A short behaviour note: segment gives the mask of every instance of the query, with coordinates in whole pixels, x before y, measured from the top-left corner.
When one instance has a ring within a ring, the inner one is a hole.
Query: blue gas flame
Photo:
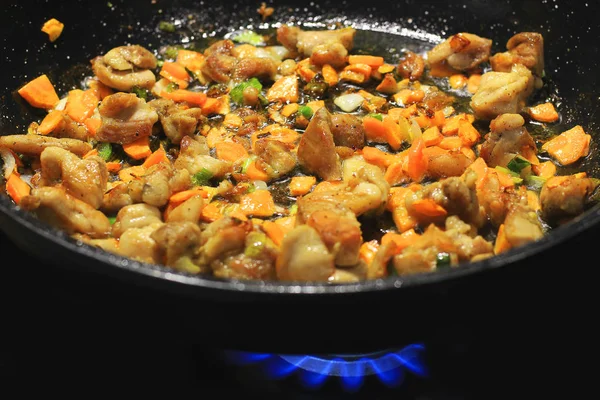
[[[236,365],[260,364],[267,378],[272,379],[283,379],[297,372],[304,387],[308,389],[317,389],[323,386],[330,377],[338,377],[344,390],[350,392],[356,392],[362,387],[367,376],[376,376],[383,385],[392,388],[400,386],[404,380],[406,370],[420,377],[426,377],[428,372],[422,356],[425,348],[422,344],[414,344],[398,350],[360,355],[315,356],[311,355],[284,355],[265,353],[258,353],[239,351],[226,351],[227,358]]]

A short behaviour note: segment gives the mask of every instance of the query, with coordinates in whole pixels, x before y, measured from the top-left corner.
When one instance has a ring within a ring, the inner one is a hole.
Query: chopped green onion
[[[295,202],[289,209],[289,216],[296,215],[298,211],[298,206]]]
[[[161,68],[163,66],[164,62],[164,61],[159,59],[158,61],[157,59],[157,67]]]
[[[173,82],[171,82],[165,87],[165,91],[169,93],[170,93],[178,89],[179,89],[179,85]]]
[[[164,54],[167,58],[172,59],[176,59],[178,55],[180,49],[174,46],[170,46],[166,48]]]
[[[523,169],[531,165],[531,162],[530,162],[521,156],[518,155],[511,159],[511,161],[507,164],[507,168],[512,171],[518,174],[520,174]]]
[[[98,144],[97,151],[98,149],[98,154],[104,161],[108,161],[111,157],[113,153],[111,143],[105,142],[103,142]]]
[[[298,113],[303,116],[307,119],[310,120],[312,117],[314,113],[311,107],[307,106],[300,106],[298,110]]]
[[[108,217],[109,222],[112,226],[116,221],[116,216],[110,216],[112,217]]]
[[[382,114],[378,113],[371,113],[366,116],[377,119],[380,121],[383,121],[383,117]]]
[[[500,166],[495,166],[497,167],[493,167],[497,170],[505,173],[511,176],[512,177],[518,178],[520,177],[519,173],[517,173],[507,168]]]
[[[161,21],[159,24],[159,28],[161,31],[168,32],[175,32],[176,28],[174,24],[166,21]]]
[[[114,7],[112,6],[114,5],[110,2],[107,2],[107,6],[110,8]]]
[[[145,89],[141,88],[137,86],[135,86],[132,88],[132,92],[136,94],[136,96],[144,100],[147,100],[148,96],[148,91]]]
[[[256,258],[260,256],[263,252],[268,243],[268,238],[265,234],[257,232],[252,232],[248,234],[246,239],[247,245],[245,249],[244,254],[248,257]]]
[[[203,168],[203,169],[192,176],[192,181],[193,185],[198,186],[203,186],[208,185],[209,181],[213,176],[212,172],[205,168]]]
[[[436,267],[438,268],[442,268],[451,266],[451,258],[449,254],[445,252],[441,252],[437,254],[436,261]]]
[[[260,93],[262,89],[262,85],[257,78],[254,77],[237,85],[231,90],[229,94],[231,99],[238,104],[243,104],[243,93],[246,88],[250,86],[255,88]]]
[[[230,39],[238,43],[245,43],[250,44],[256,46],[263,45],[265,44],[265,40],[263,36],[253,31],[248,30],[240,33]]]
[[[546,181],[546,179],[535,175],[530,175],[525,178],[525,182],[527,186],[527,189],[535,191],[541,190],[541,189]]]

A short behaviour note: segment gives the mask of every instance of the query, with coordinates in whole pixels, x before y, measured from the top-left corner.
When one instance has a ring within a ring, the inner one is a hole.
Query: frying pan
[[[7,197],[0,196],[0,229],[19,247],[36,257],[92,279],[107,278],[127,293],[139,293],[139,307],[152,307],[152,302],[172,304],[171,315],[184,327],[220,346],[234,343],[237,348],[295,352],[366,350],[388,346],[397,346],[420,339],[444,322],[475,314],[471,296],[479,296],[476,303],[510,291],[520,283],[529,270],[539,283],[557,261],[556,256],[571,240],[587,233],[600,222],[600,208],[595,207],[536,242],[488,259],[457,268],[437,271],[433,273],[340,285],[229,281],[181,274],[158,266],[139,263],[86,246],[43,224],[11,203]],[[336,22],[375,32],[357,34],[357,47],[396,48],[396,53],[383,53],[387,57],[396,57],[403,46],[430,46],[453,33],[471,32],[494,40],[493,52],[502,51],[508,38],[520,31],[537,31],[544,35],[547,90],[540,95],[553,99],[563,114],[558,128],[579,124],[599,142],[598,94],[600,90],[597,71],[599,26],[595,20],[597,5],[576,2],[515,0],[507,1],[470,0],[443,2],[424,0],[349,2],[286,1],[267,2],[276,12],[266,23],[277,21],[321,28]],[[221,2],[142,0],[92,1],[7,1],[0,19],[2,47],[0,83],[0,134],[11,134],[25,131],[29,122],[42,115],[29,107],[14,93],[25,81],[46,72],[62,93],[76,85],[89,71],[89,59],[119,45],[137,43],[151,48],[181,40],[198,40],[246,27],[260,27],[263,22],[257,12],[260,2],[246,0]],[[65,31],[54,44],[39,30],[44,21],[53,17],[65,23]],[[179,20],[190,29],[184,33],[162,33],[157,27],[162,20]],[[597,176],[599,157],[594,144],[590,154],[580,166],[591,175]],[[33,268],[30,279],[37,279]]]

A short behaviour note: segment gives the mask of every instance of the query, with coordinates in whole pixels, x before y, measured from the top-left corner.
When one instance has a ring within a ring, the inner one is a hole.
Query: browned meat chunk
[[[0,136],[0,146],[8,148],[17,153],[25,154],[35,156],[39,156],[47,147],[59,147],[67,150],[81,157],[93,149],[91,144],[77,139],[65,138],[57,138],[39,135],[26,135],[18,134],[12,135]]]
[[[544,232],[541,223],[536,212],[527,206],[520,204],[515,204],[511,206],[504,222],[504,230],[507,241],[514,247],[520,246],[537,240],[543,238]]]
[[[230,217],[223,217],[208,225],[202,232],[200,240],[201,247],[200,254],[201,265],[209,265],[218,259],[222,260],[229,256],[241,253],[245,247],[247,234],[252,230],[252,225],[250,221],[242,222]]]
[[[493,255],[493,244],[477,234],[477,229],[472,225],[466,223],[456,216],[451,216],[446,219],[445,226],[445,232],[454,242],[457,248],[457,254],[460,261],[468,261],[473,259],[473,258],[485,255]]]
[[[457,70],[463,71],[472,69],[478,66],[482,63],[488,61],[492,44],[492,40],[468,33],[459,33],[450,37],[427,52],[427,59],[430,65],[432,65],[444,62],[449,66]]]
[[[421,56],[411,51],[407,51],[400,60],[397,70],[399,75],[404,79],[408,79],[412,81],[416,81],[420,80],[423,74],[425,67],[425,62]]]
[[[308,125],[300,141],[297,152],[300,164],[309,172],[315,174],[323,180],[341,180],[342,175],[340,159],[336,151],[333,135],[330,127],[332,126],[331,115],[325,107],[321,107],[315,114]]]
[[[201,108],[195,107],[188,108],[176,103],[172,100],[166,99],[155,99],[148,103],[158,114],[165,135],[175,144],[179,144],[184,136],[191,136],[195,133],[197,129],[207,118],[203,116]]]
[[[112,49],[103,56],[98,56],[91,60],[93,72],[97,76],[99,81],[112,88],[122,91],[129,91],[135,87],[151,89],[156,82],[155,74],[150,70],[157,66],[157,60],[153,53],[139,45],[131,45],[129,46],[122,46]]]
[[[113,237],[118,238],[126,231],[132,228],[141,228],[163,222],[162,220],[160,208],[141,203],[143,204],[137,204],[125,206],[119,210],[116,216],[115,222],[112,226],[112,233]]]
[[[275,264],[279,250],[269,238],[263,233],[253,231],[246,236],[244,252],[227,257],[223,260],[217,260],[213,262],[211,266],[215,276],[222,278],[235,279],[274,279],[276,274],[275,269]]]
[[[456,177],[461,176],[472,162],[473,161],[461,152],[447,152],[445,153],[433,154],[428,157],[427,170],[427,175],[432,178],[439,179],[449,177]]]
[[[524,126],[525,120],[520,114],[502,114],[490,122],[490,132],[485,136],[485,140],[481,147],[480,155],[486,162],[489,167],[501,166],[506,167],[509,162],[517,155],[535,154],[537,150],[534,139]]]
[[[197,224],[189,221],[184,221],[180,222],[170,222],[161,226],[151,234],[151,238],[156,242],[156,246],[159,254],[158,257],[160,263],[186,272],[196,273],[203,272],[202,268],[196,265],[194,261],[198,254],[200,246],[200,242],[201,230]]]
[[[318,66],[328,64],[336,68],[342,68],[347,62],[348,51],[342,43],[338,42],[331,42],[315,46],[312,51],[310,58],[311,63]]]
[[[313,52],[323,48],[318,46],[325,46],[334,43],[339,43],[347,50],[351,50],[353,47],[356,29],[349,27],[333,30],[320,30],[306,31],[296,27],[283,25],[277,29],[277,40],[287,48],[292,51],[296,51],[305,56],[311,56]]]
[[[530,70],[520,64],[516,64],[512,68],[510,72],[499,72],[491,71],[483,74],[477,90],[471,100],[470,105],[476,116],[481,119],[492,119],[502,114],[518,114],[523,110],[527,98],[532,94],[534,87],[534,81],[533,76]]]
[[[598,185],[596,181],[586,177],[578,177],[574,175],[568,176],[557,176],[549,178],[543,186],[540,195],[540,199],[543,219],[554,224],[562,219],[569,219],[582,213],[588,206],[589,197],[594,191]]]
[[[536,87],[541,87],[541,79],[543,75],[544,67],[544,40],[541,34],[534,32],[521,32],[511,37],[508,41],[506,45],[508,51],[494,54],[489,60],[493,70],[500,72],[509,72],[514,64],[521,64],[530,69],[536,78]]]
[[[144,175],[132,180],[128,184],[128,193],[131,197],[133,203],[144,203],[158,207],[166,205],[170,196],[174,193],[188,188],[191,183],[190,173],[186,169],[181,170],[174,168],[170,164],[160,163],[152,166],[147,169]]]
[[[249,57],[237,58],[231,53],[235,45],[231,40],[221,40],[214,43],[204,51],[205,58],[205,63],[202,68],[202,73],[210,79],[217,82],[226,83],[233,79],[235,81],[242,81],[252,77],[263,78],[272,80],[277,72],[277,64],[271,57]]]
[[[362,149],[365,145],[365,132],[360,118],[354,115],[348,114],[331,114],[331,125],[330,127],[334,142],[336,146],[343,146],[351,148],[355,150],[358,149]]]
[[[102,118],[102,122],[96,134],[97,140],[106,142],[124,144],[130,143],[140,138],[150,136],[152,132],[153,125],[158,121],[158,113],[143,100],[132,93],[125,93],[119,92],[112,95],[106,96],[99,107],[99,112]]]
[[[89,133],[85,125],[80,124],[75,121],[65,113],[62,114],[62,119],[57,126],[49,135],[50,136],[58,138],[70,138],[85,141],[87,141]]]
[[[276,140],[260,139],[255,143],[255,153],[262,161],[261,165],[271,179],[276,179],[285,175],[294,169],[297,164],[297,159],[286,144]]]

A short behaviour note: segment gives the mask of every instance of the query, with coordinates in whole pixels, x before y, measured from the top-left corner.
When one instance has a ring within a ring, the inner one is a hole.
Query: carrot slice
[[[578,125],[560,134],[542,145],[542,150],[545,151],[558,161],[561,165],[568,165],[575,162],[579,159],[588,155],[589,151],[589,147],[591,140],[591,135],[587,134],[580,125]]]
[[[384,64],[384,58],[379,56],[367,55],[348,55],[348,64],[364,64],[368,65],[373,68],[378,68]],[[369,74],[370,76],[370,71]]]
[[[143,159],[150,156],[152,152],[149,145],[149,137],[148,136],[137,139],[136,141],[122,145],[124,151],[132,158],[136,160]]]
[[[169,162],[166,152],[162,146],[162,144],[160,147],[149,156],[146,159],[142,165],[146,168],[147,168],[153,165],[163,162]]]
[[[89,89],[87,90],[75,89],[68,92],[67,101],[65,107],[65,111],[68,116],[75,121],[81,123],[92,116],[98,104],[99,100],[94,89]]]
[[[235,162],[243,158],[247,158],[248,154],[247,150],[240,143],[232,142],[221,141],[216,143],[215,147],[217,158],[226,161]]]
[[[48,34],[49,40],[53,42],[58,39],[58,38],[62,33],[64,28],[64,24],[56,19],[55,18],[51,18],[42,25],[41,31]]]
[[[275,204],[271,193],[267,190],[260,189],[241,197],[240,202],[240,210],[246,215],[251,215],[257,217],[271,217],[275,212]]]
[[[19,204],[22,198],[30,194],[31,188],[16,172],[12,172],[8,179],[6,183],[6,189],[9,195],[14,201],[17,204]]]
[[[167,99],[170,99],[176,102],[185,102],[202,107],[206,103],[207,99],[207,95],[202,92],[196,92],[184,89],[178,89],[171,92],[165,91],[161,92],[160,96]]]
[[[326,83],[330,85],[332,87],[338,84],[339,78],[337,71],[330,65],[326,64],[322,66],[322,70],[321,72]]]
[[[532,107],[528,107],[528,113],[530,117],[537,121],[542,122],[554,122],[559,119],[559,115],[556,110],[552,103],[547,102],[547,103],[540,104]]]
[[[426,198],[427,199],[422,199],[414,201],[412,205],[413,209],[420,214],[431,217],[443,216],[447,215],[447,211],[441,206],[437,204],[434,200]]]
[[[60,100],[53,85],[46,74],[44,74],[32,80],[19,89],[18,92],[31,106],[38,108],[50,109],[54,107]]]
[[[316,177],[312,176],[297,176],[292,178],[290,182],[289,187],[290,194],[294,196],[298,196],[303,195],[309,192],[316,183]]]
[[[64,120],[62,111],[56,110],[52,110],[46,115],[38,127],[37,131],[39,134],[46,135],[54,131]]]

